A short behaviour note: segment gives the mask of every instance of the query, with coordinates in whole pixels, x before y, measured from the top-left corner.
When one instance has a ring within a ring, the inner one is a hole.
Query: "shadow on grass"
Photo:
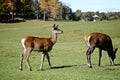
[[[115,64],[113,65],[105,65],[108,66],[120,66],[120,64]]]
[[[50,69],[61,69],[73,67],[80,66],[84,66],[82,65],[65,65],[61,66],[54,66]],[[49,69],[51,68],[47,68],[42,70],[38,69],[37,71],[44,71],[48,69]]]
[[[120,64],[115,64],[115,66],[120,66]]]
[[[55,66],[51,68],[53,69],[57,69],[68,68],[77,66],[81,66],[79,65],[64,65],[62,66]]]

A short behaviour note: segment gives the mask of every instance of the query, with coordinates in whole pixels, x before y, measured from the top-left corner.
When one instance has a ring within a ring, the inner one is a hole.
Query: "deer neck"
[[[55,44],[57,40],[57,34],[56,33],[52,33],[51,40],[53,44]]]

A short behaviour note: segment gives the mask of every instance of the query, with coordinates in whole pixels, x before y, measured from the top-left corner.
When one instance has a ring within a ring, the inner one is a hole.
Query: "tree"
[[[13,7],[13,2],[12,4],[11,0],[1,0],[0,3],[0,22],[9,22],[11,18],[10,12]],[[13,15],[13,14],[12,13],[12,15]]]
[[[34,0],[36,1],[32,1],[31,6],[31,8],[33,12],[36,17],[36,19],[39,19],[40,9],[38,0]]]
[[[57,18],[60,14],[60,4],[59,0],[41,0],[40,3],[40,7],[44,15],[43,18],[45,21],[46,17],[47,15],[49,18],[53,18],[55,20],[59,18]]]
[[[58,0],[51,0],[48,2],[50,9],[50,17],[54,19],[55,20],[59,18],[57,18],[60,14],[60,4]]]
[[[75,20],[81,20],[82,13],[81,10],[77,10],[75,13]]]
[[[103,11],[102,13],[99,13],[99,17],[100,21],[105,20],[107,19],[106,15]]]
[[[94,12],[84,12],[82,15],[82,19],[84,19],[86,21],[93,21],[93,18]]]
[[[61,1],[60,4],[60,12],[59,19],[62,20],[63,18],[62,13],[63,15],[63,6]]]
[[[40,6],[41,10],[43,13],[43,19],[45,22],[47,14],[49,12],[49,8],[48,3],[49,0],[40,0]]]
[[[72,10],[69,6],[65,5],[63,5],[63,14],[62,12],[63,16],[63,19],[67,20],[71,20],[72,18],[72,13],[73,15]]]

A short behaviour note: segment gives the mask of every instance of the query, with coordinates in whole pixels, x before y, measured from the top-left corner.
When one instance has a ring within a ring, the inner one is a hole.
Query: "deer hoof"
[[[92,65],[90,64],[87,65],[89,66],[87,67],[92,68]]]
[[[21,72],[23,69],[20,69]]]
[[[40,71],[44,71],[44,69],[40,69]]]
[[[32,69],[29,70],[32,71]]]
[[[89,68],[92,68],[92,66],[89,66]]]
[[[92,65],[87,66],[90,68],[92,68]]]
[[[53,69],[53,67],[50,67],[50,69]]]

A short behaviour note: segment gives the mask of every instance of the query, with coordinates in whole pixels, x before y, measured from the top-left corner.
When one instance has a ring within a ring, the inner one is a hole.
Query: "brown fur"
[[[25,39],[25,44],[26,48],[30,47],[35,50],[40,51],[50,51],[52,48],[53,44],[50,39],[51,38],[42,38],[30,36],[29,36],[25,38],[26,40]]]
[[[100,66],[101,58],[102,54],[102,50],[103,50],[107,51],[108,55],[109,55],[111,64],[114,65],[114,60],[116,56],[115,55],[115,54],[117,50],[116,48],[114,52],[113,48],[112,41],[110,37],[108,35],[101,33],[91,33],[87,35],[86,34],[84,38],[88,47],[87,51],[86,52],[88,64],[89,67],[92,67],[90,57],[95,48],[99,48],[99,61],[98,65]]]
[[[50,68],[52,68],[50,61],[50,58],[48,52],[52,50],[53,45],[56,43],[57,39],[57,34],[59,34],[63,33],[63,31],[59,29],[58,28],[58,24],[56,27],[55,25],[54,23],[52,30],[52,34],[51,38],[40,38],[38,37],[28,36],[22,39],[21,42],[24,49],[20,59],[20,70],[22,70],[22,65],[24,57],[26,59],[26,63],[28,67],[28,68],[31,72],[32,69],[29,62],[29,57],[32,51],[35,50],[41,52],[42,52],[41,62],[40,69],[43,70],[43,65],[45,57],[47,58]]]

